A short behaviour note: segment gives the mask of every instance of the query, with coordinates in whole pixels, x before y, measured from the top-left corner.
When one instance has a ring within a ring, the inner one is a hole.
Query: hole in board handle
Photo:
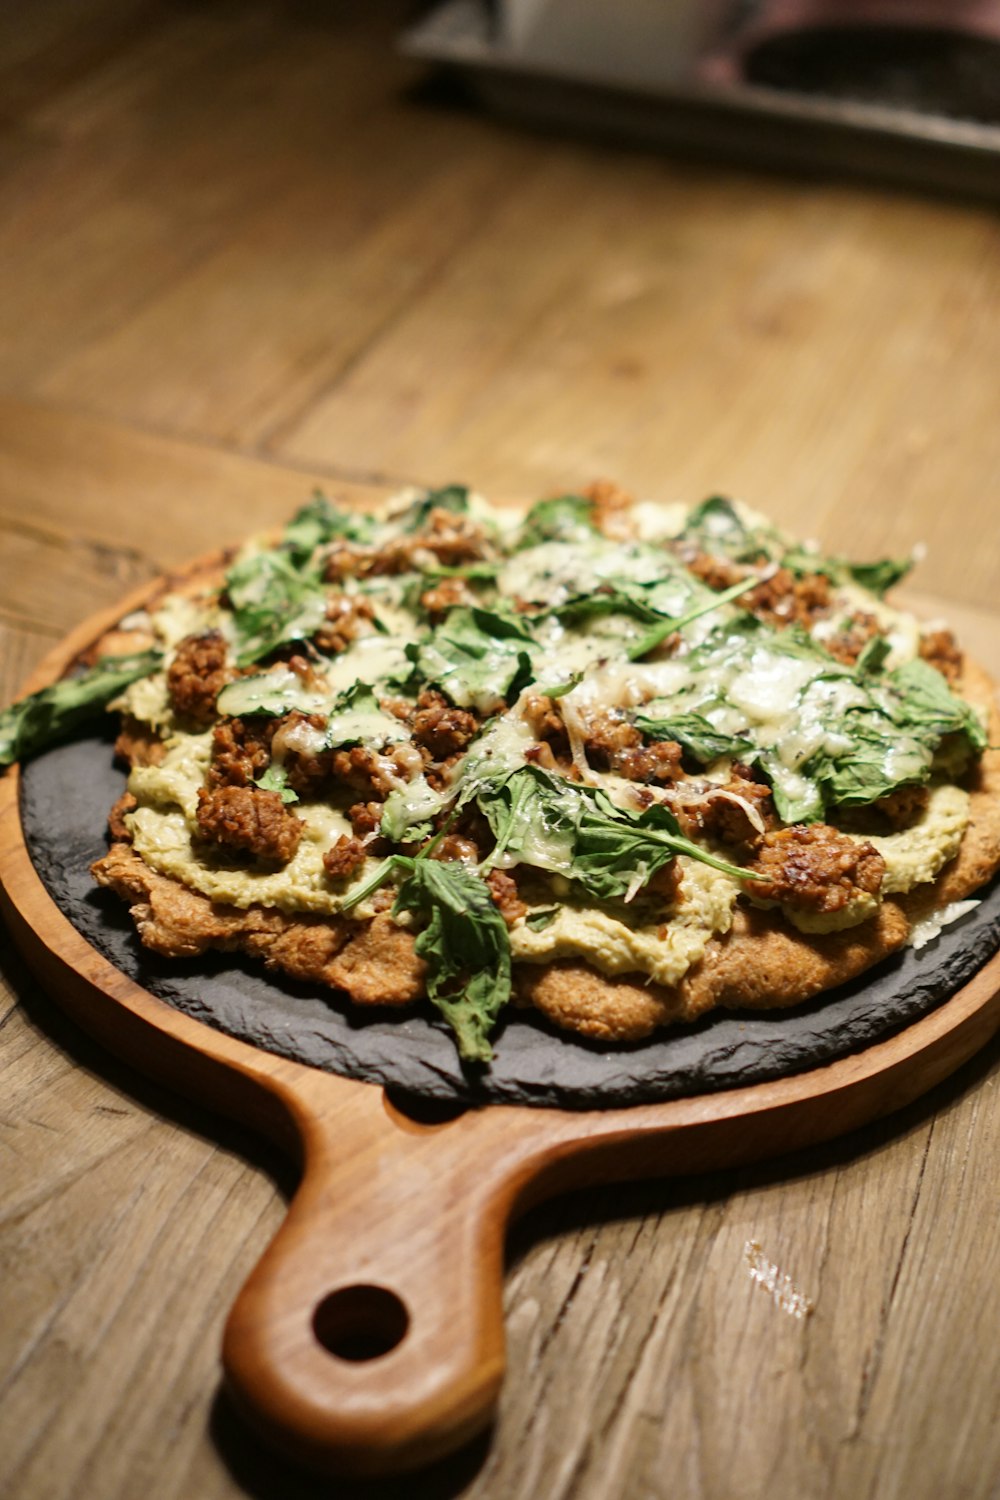
[[[434,1099],[408,1095],[394,1089],[384,1088],[383,1101],[386,1112],[396,1125],[409,1133],[418,1134],[450,1124],[467,1112],[467,1106],[459,1101]]]
[[[338,1358],[353,1362],[366,1362],[387,1355],[402,1341],[409,1327],[409,1315],[403,1302],[395,1293],[376,1285],[361,1284],[337,1289],[318,1303],[313,1316],[313,1331],[322,1347]]]

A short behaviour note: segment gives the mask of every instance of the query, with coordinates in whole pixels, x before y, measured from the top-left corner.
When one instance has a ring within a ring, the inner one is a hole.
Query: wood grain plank
[[[366,463],[439,481],[460,477],[493,492],[540,495],[607,474],[650,497],[694,499],[712,491],[735,492],[783,522],[832,546],[879,553],[928,542],[921,587],[985,607],[994,603],[1000,556],[989,496],[1000,468],[1000,425],[995,371],[1000,360],[1000,241],[992,213],[844,189],[691,172],[640,157],[559,146],[539,152],[539,166],[469,248],[349,374],[276,442],[277,451],[296,462]],[[962,561],[951,544],[956,513],[971,544]]]
[[[351,22],[350,7],[300,15],[296,25],[281,5],[261,3],[247,7],[238,27],[227,8],[173,8],[168,26],[150,26],[148,34],[19,118],[45,146],[28,168],[14,166],[0,185],[0,270],[9,289],[0,320],[0,380],[23,391],[83,345],[111,334],[121,323],[239,233],[242,218],[275,205],[293,183],[316,177],[332,147],[385,88],[379,74],[365,65],[374,27]],[[145,350],[146,369],[156,370],[155,348]],[[377,12],[376,36],[385,35],[386,17]]]
[[[124,555],[134,569],[174,567],[196,554],[242,539],[248,532],[281,524],[319,483],[349,504],[365,504],[385,494],[388,486],[339,480],[231,452],[146,433],[120,424],[61,411],[31,401],[0,397],[0,439],[5,459],[0,471],[0,522],[17,529],[30,517],[30,525],[72,548],[106,550],[111,557]]]
[[[265,206],[218,249],[105,333],[56,358],[32,389],[74,405],[165,431],[251,446],[297,413],[347,369],[478,230],[496,203],[515,184],[524,153],[502,137],[474,123],[456,134],[451,120],[388,98],[374,125],[352,124],[349,153],[343,150],[344,127],[316,120],[316,141],[327,140],[329,155],[321,174],[312,163],[304,186],[299,163]],[[270,114],[246,120],[246,150],[257,158],[273,149],[274,125]]]

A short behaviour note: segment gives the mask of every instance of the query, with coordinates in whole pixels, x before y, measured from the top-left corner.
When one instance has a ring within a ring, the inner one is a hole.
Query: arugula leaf
[[[0,767],[28,758],[47,746],[64,738],[88,721],[97,717],[116,696],[133,682],[154,672],[162,662],[160,651],[150,650],[132,655],[103,657],[83,673],[61,680],[16,702],[0,713]]]
[[[899,559],[884,559],[869,563],[844,563],[852,579],[862,587],[881,598],[891,588],[910,572],[914,564],[913,557]]]
[[[363,886],[351,892],[349,906],[355,906],[390,879],[401,877],[391,915],[411,912],[425,922],[414,943],[417,954],[428,964],[427,987],[429,998],[454,1031],[460,1055],[465,1061],[488,1064],[493,1054],[488,1038],[501,1009],[509,999],[511,987],[511,955],[507,927],[482,878],[458,862],[444,862],[426,858],[390,855]]]
[[[631,661],[639,660],[674,633],[682,630],[697,619],[737,598],[755,586],[760,580],[752,578],[742,580],[718,593],[713,593],[706,599],[698,603],[679,617],[664,619],[628,649],[627,654]]]
[[[392,914],[409,911],[425,919],[425,926],[416,938],[415,951],[428,964],[427,985],[429,998],[455,1032],[460,1057],[469,1062],[488,1063],[493,1055],[488,1036],[511,992],[511,956],[507,926],[482,879],[459,862],[413,859],[410,871],[400,886]]]
[[[520,691],[532,678],[532,653],[538,649],[522,615],[478,606],[459,606],[450,611],[445,621],[424,640],[407,646],[406,655],[414,663],[419,678],[440,688],[452,702],[461,707],[475,706],[484,712],[498,706],[513,692]]]
[[[874,635],[865,645],[861,651],[854,665],[854,670],[859,676],[863,677],[880,673],[886,660],[891,653],[891,647],[887,637],[880,635]]]
[[[226,590],[232,607],[238,639],[237,664],[243,666],[253,664],[282,645],[306,639],[316,631],[325,617],[327,600],[321,579],[316,574],[299,572],[289,556],[279,550],[268,550],[248,556],[236,562],[226,574]]]
[[[675,817],[660,803],[639,813],[617,807],[602,791],[574,784],[531,763],[495,779],[484,778],[470,793],[494,834],[497,845],[482,868],[489,869],[502,857],[576,880],[587,893],[601,900],[626,898],[638,885],[643,885],[678,853],[683,853],[743,880],[748,873],[714,857],[708,851],[681,836]]]
[[[677,742],[688,755],[703,765],[709,765],[724,756],[737,757],[753,749],[752,740],[718,731],[703,715],[696,712],[680,712],[663,718],[637,713],[634,719],[635,727],[652,740]]]
[[[363,513],[351,513],[338,510],[323,493],[317,490],[310,501],[299,509],[284,529],[282,544],[296,566],[300,567],[308,561],[317,547],[339,538],[363,545],[372,543],[375,539],[377,524],[374,517]]]
[[[403,723],[382,709],[370,685],[363,682],[357,682],[337,696],[327,722],[324,749],[335,749],[362,744],[382,746],[407,740],[410,734]]]
[[[519,530],[515,550],[521,550],[551,541],[576,542],[586,541],[600,534],[594,522],[592,502],[581,495],[568,494],[539,501],[530,509]]]
[[[711,496],[692,509],[677,540],[693,543],[710,555],[721,555],[737,562],[751,562],[774,559],[776,545],[780,545],[778,533],[768,528],[750,528],[743,522],[731,501],[721,496]]]
[[[897,724],[908,729],[921,728],[939,739],[949,734],[964,735],[973,751],[983,751],[988,745],[988,735],[978,715],[970,704],[952,692],[942,674],[924,660],[918,658],[901,665],[887,675],[887,681],[899,696],[899,706],[893,716]]]
[[[224,687],[217,696],[217,707],[220,714],[231,716],[251,716],[282,717],[296,709],[306,713],[321,711],[324,705],[323,696],[306,686],[298,675],[290,670],[281,668],[238,678]]]
[[[254,784],[261,789],[279,792],[283,803],[289,804],[299,802],[298,794],[288,785],[287,772],[284,766],[276,763],[271,763]]]
[[[433,510],[442,509],[455,514],[466,514],[468,510],[469,490],[466,486],[454,484],[437,489],[429,490],[409,507],[402,519],[402,528],[404,532],[410,534],[418,532],[425,526]]]

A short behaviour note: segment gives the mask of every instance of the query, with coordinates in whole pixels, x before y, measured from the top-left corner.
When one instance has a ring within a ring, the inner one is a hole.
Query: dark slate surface
[[[463,1071],[448,1031],[432,1014],[359,1010],[330,992],[279,980],[229,955],[198,961],[165,961],[141,948],[124,906],[115,896],[94,888],[88,865],[104,852],[106,813],[124,788],[124,775],[113,766],[110,740],[95,738],[60,747],[29,764],[23,775],[22,820],[33,859],[52,897],[95,948],[149,991],[181,1010],[262,1048],[339,1073],[392,1087],[401,1094],[435,1099],[588,1107],[621,1106],[740,1086],[805,1070],[871,1044],[921,1017],[961,986],[1000,945],[1000,881],[988,888],[979,907],[919,952],[907,948],[852,984],[793,1010],[758,1015],[717,1013],[694,1027],[667,1031],[644,1043],[611,1049],[575,1040],[526,1013],[511,1011],[495,1040],[495,1059],[490,1071]]]

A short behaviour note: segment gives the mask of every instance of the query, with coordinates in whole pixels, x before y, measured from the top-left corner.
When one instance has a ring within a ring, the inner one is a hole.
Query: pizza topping
[[[790,907],[826,914],[840,912],[859,896],[875,897],[880,889],[885,871],[885,860],[870,843],[856,841],[824,823],[780,829],[767,833],[751,869],[765,878],[751,890],[755,900],[780,902]]]
[[[300,819],[286,810],[279,793],[251,788],[226,786],[211,791],[199,790],[196,818],[198,832],[203,839],[226,848],[246,852],[263,861],[286,864],[297,850],[303,829]]]
[[[25,750],[19,715],[60,728],[56,699],[88,708],[127,686],[123,705],[137,723],[155,728],[160,764],[137,764],[113,825],[151,866],[224,903],[343,918],[358,929],[335,958],[367,997],[427,989],[471,1060],[489,1057],[488,1033],[510,990],[510,964],[582,956],[608,973],[636,973],[675,985],[715,933],[727,931],[737,897],[781,906],[788,920],[810,931],[865,921],[885,894],[931,878],[956,849],[968,817],[966,795],[949,783],[987,742],[980,715],[951,689],[962,660],[949,632],[925,631],[880,599],[909,563],[855,565],[791,543],[778,529],[718,496],[668,520],[606,482],[539,502],[519,525],[492,519],[462,485],[410,494],[384,517],[347,514],[317,495],[270,546],[250,545],[230,566],[220,593],[165,603],[152,620],[161,650],[109,669],[99,686],[73,678],[0,718],[0,749]],[[382,974],[369,922],[400,948],[399,985]]]
[[[941,673],[950,684],[956,683],[961,675],[963,663],[963,655],[952,632],[946,629],[937,629],[922,634],[919,643],[919,653],[921,658]]]

